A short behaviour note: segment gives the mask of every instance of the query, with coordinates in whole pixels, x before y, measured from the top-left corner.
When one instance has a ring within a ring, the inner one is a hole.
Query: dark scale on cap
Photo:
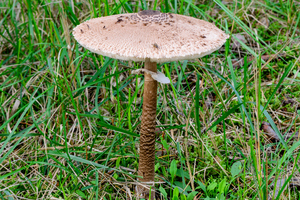
[[[117,19],[116,24],[122,22],[123,20],[124,19],[118,18]]]
[[[154,42],[153,47],[157,49],[159,48],[159,47],[156,42],[155,44]]]

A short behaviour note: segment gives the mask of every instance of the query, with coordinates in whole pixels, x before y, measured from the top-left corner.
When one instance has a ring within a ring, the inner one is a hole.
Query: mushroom
[[[136,13],[132,13],[115,15],[91,19],[81,24],[74,28],[73,35],[79,44],[93,52],[116,59],[124,60],[141,61],[145,62],[145,72],[143,102],[142,120],[141,124],[140,137],[139,166],[138,173],[141,183],[137,188],[138,197],[148,198],[149,192],[149,186],[154,186],[155,144],[155,127],[157,96],[157,81],[153,79],[152,74],[157,72],[157,63],[199,58],[209,54],[219,49],[225,42],[228,37],[222,30],[218,29],[215,25],[208,22],[191,17],[176,14],[166,13],[150,10],[146,10]],[[151,198],[154,199],[154,190],[152,187]]]

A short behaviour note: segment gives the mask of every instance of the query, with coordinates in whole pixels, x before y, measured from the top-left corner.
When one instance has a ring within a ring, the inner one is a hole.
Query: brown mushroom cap
[[[81,24],[74,28],[73,34],[76,40],[84,47],[93,52],[109,57],[123,60],[144,61],[148,60],[159,63],[171,61],[199,58],[218,50],[225,42],[228,37],[228,35],[214,25],[208,22],[191,17],[176,14],[164,13],[157,11],[146,10],[138,13],[123,14],[91,19]]]

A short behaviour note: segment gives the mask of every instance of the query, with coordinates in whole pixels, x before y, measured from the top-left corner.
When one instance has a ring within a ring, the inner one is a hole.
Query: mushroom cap
[[[73,31],[73,35],[79,44],[93,52],[109,57],[123,60],[144,61],[148,61],[160,63],[165,62],[199,58],[209,54],[219,49],[225,42],[228,37],[228,35],[211,23],[191,17],[176,14],[164,13],[158,11],[147,10],[137,13],[132,13],[115,15],[91,19],[75,27]]]

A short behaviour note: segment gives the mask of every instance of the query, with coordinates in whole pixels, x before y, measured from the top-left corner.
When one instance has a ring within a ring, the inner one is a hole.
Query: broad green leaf
[[[201,181],[197,181],[197,183],[200,185],[195,189],[202,189],[205,193],[206,194],[207,194],[206,187]]]
[[[159,189],[159,190],[164,197],[167,198],[167,193],[164,188],[160,186]]]
[[[208,191],[211,191],[215,189],[217,185],[218,184],[214,181],[211,183],[210,184],[207,188]]]
[[[161,141],[164,148],[168,151],[168,150],[170,146],[167,142],[166,140],[163,140]]]
[[[170,167],[170,173],[172,178],[176,178],[175,177],[177,171],[177,167],[176,160],[172,160]]]
[[[183,194],[181,194],[180,197],[181,200],[187,200],[187,197]]]
[[[232,166],[231,169],[232,178],[233,177],[237,176],[240,172],[242,168],[242,165],[240,161],[235,162]]]
[[[190,193],[189,193],[187,197],[187,200],[193,200],[195,196],[196,196],[198,192],[194,191]]]
[[[175,187],[174,191],[173,189],[173,198],[171,199],[178,199],[179,193],[179,191],[178,187]]]
[[[225,200],[225,196],[221,193],[219,193],[216,198],[216,200]]]
[[[219,193],[225,193],[226,183],[227,185],[226,177],[219,183],[218,188]]]
[[[86,199],[86,195],[80,190],[76,190],[76,193],[83,198]]]
[[[156,163],[155,166],[155,172],[159,169],[160,165],[160,163]]]

